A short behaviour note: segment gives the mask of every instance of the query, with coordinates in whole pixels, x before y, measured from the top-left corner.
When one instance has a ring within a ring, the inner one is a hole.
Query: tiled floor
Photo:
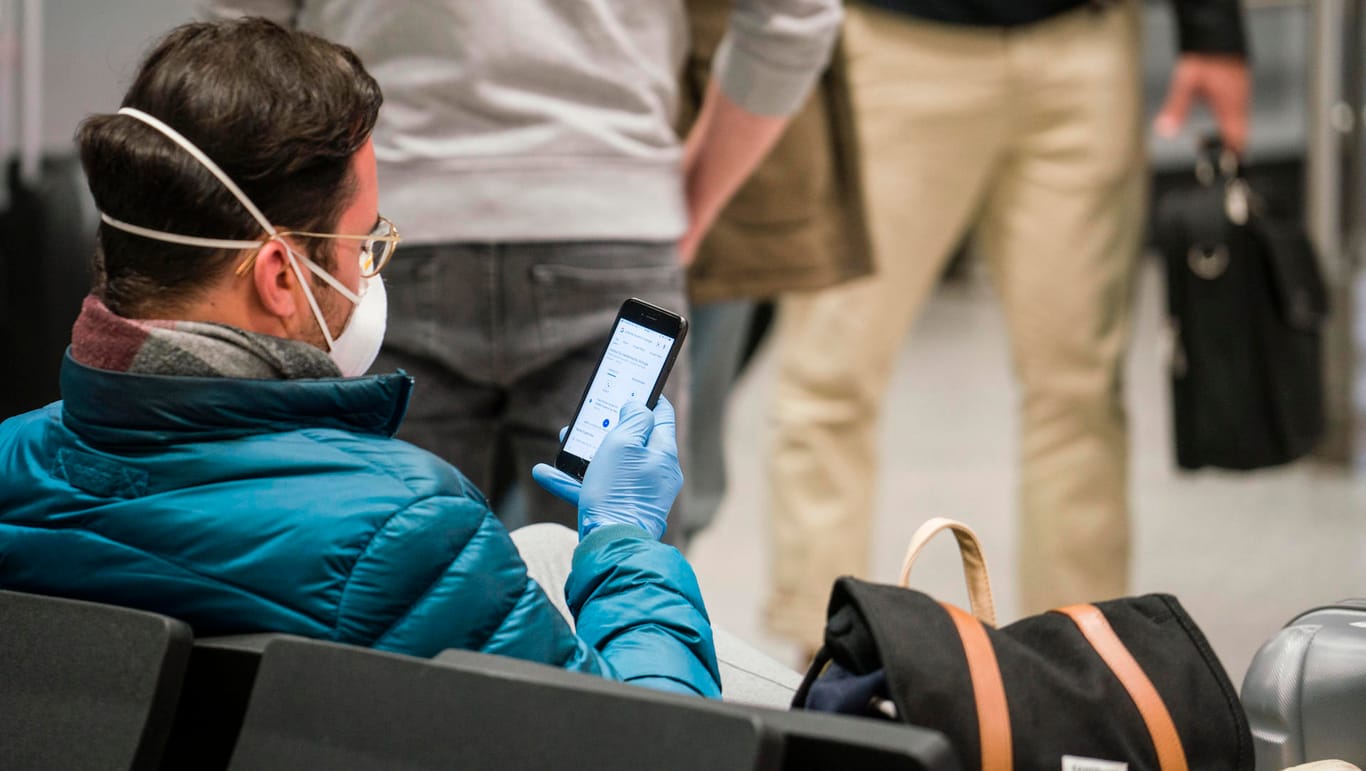
[[[1177,595],[1204,630],[1237,684],[1259,645],[1301,609],[1349,596],[1366,597],[1366,478],[1309,463],[1248,475],[1175,472],[1171,458],[1167,391],[1161,349],[1161,276],[1151,267],[1143,273],[1129,387],[1133,446],[1134,592],[1165,591]],[[930,306],[905,346],[895,373],[882,436],[884,470],[878,495],[873,578],[894,581],[909,537],[918,524],[931,516],[951,516],[973,524],[985,542],[1002,624],[1015,618],[1013,489],[1015,421],[1004,330],[989,287],[945,289]],[[768,560],[763,466],[767,440],[766,405],[772,378],[771,361],[762,357],[734,392],[727,434],[732,487],[713,527],[698,538],[691,552],[715,622],[782,660],[798,666],[795,649],[764,634],[759,620]],[[917,587],[950,601],[967,602],[951,537],[930,546],[912,578]]]

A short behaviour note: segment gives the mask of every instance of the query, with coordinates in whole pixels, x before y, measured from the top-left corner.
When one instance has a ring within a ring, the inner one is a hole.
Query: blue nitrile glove
[[[663,396],[653,413],[642,402],[628,402],[621,407],[618,425],[607,434],[581,482],[570,475],[547,464],[537,464],[532,471],[533,477],[546,490],[578,507],[580,539],[602,525],[625,524],[642,528],[656,539],[662,538],[667,525],[668,513],[683,484],[677,449],[674,408]]]

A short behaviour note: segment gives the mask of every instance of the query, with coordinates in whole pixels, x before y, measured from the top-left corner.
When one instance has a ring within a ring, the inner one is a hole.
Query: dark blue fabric
[[[1100,12],[1110,6],[1138,0],[864,0],[866,4],[932,22],[981,27],[1011,28],[1041,22],[1066,12],[1089,6]],[[1172,0],[1178,29],[1178,43],[1182,52],[1213,54],[1247,55],[1248,47],[1243,14],[1238,0]]]
[[[965,25],[993,27],[1008,27],[1034,23],[1088,4],[1093,0],[865,0],[870,5],[906,14],[925,20]]]
[[[694,693],[719,694],[709,622],[692,571],[680,554],[630,527],[578,549],[570,582],[578,582],[579,635],[575,634],[527,574],[514,545],[479,493],[452,465],[392,437],[403,417],[413,382],[404,373],[352,379],[273,381],[152,376],[94,370],[67,357],[61,378],[65,400],[0,423],[0,587],[145,608],[186,620],[202,635],[275,630],[428,657],[446,648],[482,650],[625,679],[654,675]]]
[[[874,699],[889,699],[885,672],[881,669],[862,675],[853,674],[832,660],[820,678],[813,683],[807,695],[804,708],[809,710],[858,715],[878,714],[871,706]]]

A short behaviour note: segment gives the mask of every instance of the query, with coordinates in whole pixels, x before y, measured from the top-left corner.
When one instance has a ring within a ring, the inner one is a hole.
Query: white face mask
[[[119,110],[119,114],[132,117],[156,129],[188,152],[224,185],[272,238],[262,241],[248,241],[202,238],[159,231],[125,223],[101,213],[102,221],[115,228],[147,238],[185,245],[222,249],[262,248],[271,240],[279,240],[291,257],[291,266],[301,285],[313,315],[327,344],[329,356],[347,378],[365,374],[380,351],[387,323],[387,296],[382,279],[378,276],[363,278],[359,294],[352,291],[309,258],[295,252],[263,214],[217,164],[185,137],[158,119],[136,109],[126,107]],[[342,332],[334,339],[301,267],[300,263],[356,306]]]
[[[380,351],[387,326],[387,295],[384,283],[378,275],[362,279],[361,294],[347,323],[339,336],[333,340],[306,282],[304,289],[329,346],[329,355],[345,377],[359,377],[368,371]]]

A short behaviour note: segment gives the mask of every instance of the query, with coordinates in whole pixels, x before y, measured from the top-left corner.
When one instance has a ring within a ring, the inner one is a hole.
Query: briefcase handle
[[[1224,211],[1228,220],[1238,226],[1247,225],[1253,214],[1260,214],[1263,206],[1254,194],[1243,175],[1241,160],[1237,154],[1224,145],[1221,137],[1216,133],[1209,133],[1200,139],[1197,146],[1194,174],[1200,184],[1208,188],[1222,183],[1224,190]],[[1192,253],[1192,269],[1196,270],[1194,262],[1196,255]]]
[[[1226,181],[1236,179],[1242,176],[1241,160],[1236,153],[1224,145],[1221,137],[1216,133],[1208,133],[1198,140],[1196,149],[1195,176],[1202,185],[1209,186],[1222,179]]]
[[[932,538],[945,530],[951,530],[957,542],[964,570],[971,610],[974,616],[983,623],[995,627],[996,616],[986,561],[977,534],[964,523],[948,518],[933,518],[922,524],[912,536],[903,564],[899,581],[900,586],[909,588],[909,579],[911,570],[920,553]]]

